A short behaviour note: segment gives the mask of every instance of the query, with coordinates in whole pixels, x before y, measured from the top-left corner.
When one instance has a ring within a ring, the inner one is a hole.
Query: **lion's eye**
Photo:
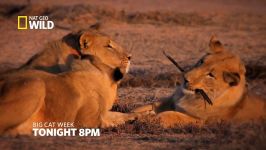
[[[211,73],[209,73],[206,75],[212,78],[215,78],[214,74],[210,72]]]
[[[106,47],[112,49],[113,47],[109,44],[104,47]]]

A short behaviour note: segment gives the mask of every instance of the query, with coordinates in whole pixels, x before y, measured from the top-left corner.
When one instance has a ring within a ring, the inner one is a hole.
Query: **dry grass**
[[[265,53],[266,15],[247,11],[239,12],[227,12],[227,7],[222,9],[226,9],[227,14],[219,11],[216,13],[184,12],[173,9],[140,11],[133,11],[129,9],[114,9],[111,5],[103,6],[95,5],[91,2],[71,5],[42,5],[38,3],[32,3],[28,5],[8,4],[0,3],[0,10],[1,32],[6,32],[1,40],[0,72],[20,65],[24,62],[33,54],[41,50],[45,42],[60,38],[71,30],[84,29],[88,28],[92,25],[97,25],[105,33],[113,38],[133,54],[132,68],[128,75],[122,82],[119,89],[119,103],[113,106],[112,111],[129,112],[138,106],[157,101],[162,97],[170,95],[179,80],[180,76],[173,65],[161,55],[161,50],[167,50],[183,67],[187,68],[194,63],[205,53],[210,35],[216,33],[226,46],[241,57],[247,65],[247,77],[251,87],[256,90],[258,94],[265,96],[266,74]],[[118,149],[240,149],[266,149],[265,142],[266,124],[264,120],[259,124],[250,123],[248,124],[234,125],[223,122],[201,126],[194,124],[165,129],[159,126],[157,122],[142,122],[138,120],[127,123],[116,128],[110,128],[102,130],[102,136],[98,138],[84,137],[40,137],[20,136],[14,137],[0,136],[0,149],[56,149],[60,148],[67,149],[105,149],[109,148]],[[56,28],[51,32],[19,32],[10,27],[16,26],[16,16],[25,15],[49,15],[56,24]],[[143,10],[147,7],[143,5]]]
[[[157,74],[153,72],[149,72],[148,70],[138,69],[139,70],[134,70],[129,72],[129,73],[121,83],[120,86],[123,87],[167,87],[165,88],[174,87],[179,83],[180,74],[171,72],[159,73]]]
[[[115,9],[104,7],[97,7],[89,5],[85,5],[63,6],[53,6],[53,7],[42,5],[22,5],[2,4],[0,7],[0,15],[7,18],[16,16],[20,14],[37,15],[41,16],[44,15],[48,15],[52,18],[56,20],[62,20],[67,17],[69,19],[73,19],[77,16],[88,14],[92,14],[95,18],[100,19],[111,19],[115,20],[124,21],[130,23],[157,24],[155,25],[163,24],[167,24],[190,25],[207,25],[212,24],[211,18],[202,16],[198,14],[194,13],[187,13],[165,12],[155,11],[144,13],[136,12],[132,13],[124,11],[125,10],[120,11],[116,11]]]
[[[266,63],[265,65],[266,60],[266,56],[262,57],[255,62],[251,62],[247,65],[246,66],[247,72],[246,76],[247,74],[248,79],[253,80],[258,79],[262,79],[266,80]]]
[[[265,26],[258,26],[257,23],[261,24],[265,24],[265,16],[261,15],[257,15],[250,13],[235,13],[230,15],[208,14],[191,13],[191,12],[186,13],[171,11],[159,11],[137,12],[132,12],[124,10],[117,10],[109,7],[105,7],[95,6],[87,4],[80,4],[68,6],[52,6],[36,4],[26,4],[22,5],[12,4],[0,4],[0,16],[7,18],[10,18],[25,14],[32,15],[39,15],[37,16],[47,15],[54,20],[59,21],[65,21],[65,18],[68,18],[68,23],[73,21],[77,22],[71,25],[81,25],[80,23],[90,22],[90,18],[91,19],[97,22],[107,22],[114,21],[125,22],[131,24],[141,24],[164,25],[170,25],[193,26],[223,26],[229,28],[239,29],[244,30],[256,30],[261,29],[265,30]],[[80,17],[84,20],[81,20],[75,19]],[[249,26],[244,25],[249,23]],[[66,24],[66,29],[69,29]]]

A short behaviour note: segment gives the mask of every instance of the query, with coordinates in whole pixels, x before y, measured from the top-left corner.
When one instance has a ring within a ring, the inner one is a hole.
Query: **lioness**
[[[34,69],[43,70],[47,72],[54,73],[59,73],[68,71],[70,69],[70,65],[75,58],[79,58],[83,55],[87,54],[96,56],[100,58],[105,63],[112,65],[113,61],[112,60],[113,57],[122,57],[118,55],[124,50],[120,46],[113,41],[107,36],[97,31],[92,30],[82,31],[68,34],[61,39],[56,41],[51,42],[45,46],[44,50],[38,53],[31,58],[23,65],[17,69],[10,72],[16,72],[17,70]],[[129,55],[128,58],[126,59],[130,59]]]
[[[181,71],[183,75],[183,80],[180,87],[179,85],[173,95],[159,102],[150,105],[142,106],[132,111],[134,112],[153,111],[156,113],[156,117],[164,127],[174,126],[176,124],[180,124],[195,122],[213,121],[224,120],[235,122],[240,122],[254,120],[258,120],[266,117],[266,101],[259,98],[248,91],[246,83],[245,74],[246,70],[244,65],[240,58],[224,48],[221,42],[212,37],[209,46],[210,50],[192,69],[185,71],[169,56],[167,56]]]
[[[104,127],[115,126],[129,120],[133,119],[139,115],[136,113],[124,114],[122,113],[110,111],[117,94],[117,87],[120,80],[128,70],[129,62],[128,56],[125,52],[117,51],[116,57],[109,57],[113,61],[102,60],[96,56],[90,55],[87,56],[81,60],[75,60],[71,66],[73,70],[71,71],[59,74],[53,74],[33,69],[24,70],[16,73],[13,73],[0,80],[0,133],[13,134],[30,134],[32,131],[32,123],[35,122],[57,121],[66,122],[75,122],[75,127]],[[106,49],[114,53],[111,46]],[[113,44],[106,41],[106,45]],[[109,52],[105,52],[108,57]]]

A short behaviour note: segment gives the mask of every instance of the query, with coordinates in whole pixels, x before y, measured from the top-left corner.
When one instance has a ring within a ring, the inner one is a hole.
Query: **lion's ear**
[[[240,75],[238,73],[234,72],[228,72],[224,71],[223,73],[223,77],[224,81],[230,85],[231,86],[237,86],[239,84],[240,80]]]
[[[224,50],[224,47],[222,43],[218,40],[217,40],[215,35],[212,35],[210,39],[209,46],[210,52],[212,53],[216,53],[220,52]]]
[[[82,33],[79,39],[80,49],[81,53],[84,54],[91,54],[90,47],[92,43],[92,36],[87,32],[83,33]]]

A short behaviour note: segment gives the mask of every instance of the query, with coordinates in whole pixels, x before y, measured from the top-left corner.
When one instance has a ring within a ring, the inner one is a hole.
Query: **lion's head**
[[[227,108],[236,104],[242,97],[245,91],[246,82],[245,77],[245,67],[243,63],[238,56],[236,56],[224,48],[220,41],[211,38],[209,46],[210,50],[206,55],[202,58],[189,70],[183,72],[183,80],[180,87],[177,89],[185,95],[181,98],[178,104],[183,110],[191,114],[200,118],[208,117],[208,113],[213,114],[213,110]],[[206,108],[206,102],[209,103]],[[204,115],[200,113],[204,111]]]
[[[115,68],[119,67],[120,68],[124,71],[128,71],[128,68],[130,63],[131,55],[127,54],[121,46],[109,38],[109,37],[102,34],[90,32],[84,32],[80,37],[80,49],[82,54],[87,54],[96,56],[101,59],[101,60],[104,64],[108,64],[111,68]]]
[[[90,55],[95,56],[100,59],[103,63],[114,69],[120,70],[123,74],[127,72],[128,72],[129,67],[130,63],[131,55],[124,51],[124,50],[120,45],[115,42],[109,37],[97,31],[88,30],[90,31],[82,31],[77,33],[71,34],[66,36],[63,40],[70,45],[75,49],[77,49],[81,56],[82,55]]]

